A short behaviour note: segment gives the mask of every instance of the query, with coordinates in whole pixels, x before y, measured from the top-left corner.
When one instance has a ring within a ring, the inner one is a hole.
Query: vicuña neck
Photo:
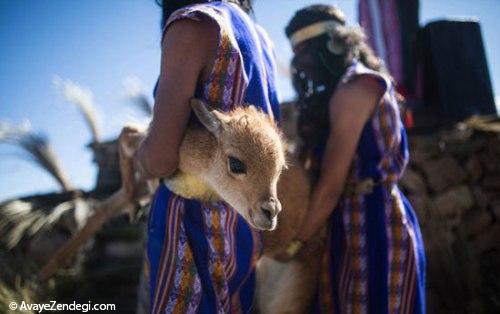
[[[218,144],[216,138],[206,129],[202,127],[198,128],[193,128],[189,127],[186,131],[179,153],[179,170],[185,173],[193,175],[202,175],[210,166],[216,153]]]

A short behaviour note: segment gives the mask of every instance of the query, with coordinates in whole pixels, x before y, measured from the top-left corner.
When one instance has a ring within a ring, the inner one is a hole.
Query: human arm
[[[346,179],[364,126],[370,117],[385,91],[385,87],[372,77],[368,76],[361,76],[339,87],[330,101],[329,108],[330,131],[321,167],[320,176],[312,192],[309,208],[305,220],[294,239],[287,249],[277,254],[274,258],[284,262],[289,260],[299,253],[299,258],[314,254],[319,244],[317,241],[310,241],[319,231],[336,206],[344,188]]]
[[[198,82],[207,78],[210,72],[216,52],[218,35],[217,25],[211,20],[203,18],[198,21],[185,19],[174,22],[167,28],[162,44],[162,56],[159,83],[156,95],[152,119],[146,137],[142,140],[136,155],[136,162],[146,178],[167,177],[174,173],[178,165],[179,149],[189,118],[190,112],[189,101],[195,94],[195,90]]]

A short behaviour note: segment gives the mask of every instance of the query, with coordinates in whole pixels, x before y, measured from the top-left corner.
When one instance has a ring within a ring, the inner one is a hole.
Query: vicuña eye
[[[246,172],[246,167],[244,163],[240,160],[234,157],[230,156],[229,155],[228,160],[229,169],[232,173],[239,174],[245,174]]]

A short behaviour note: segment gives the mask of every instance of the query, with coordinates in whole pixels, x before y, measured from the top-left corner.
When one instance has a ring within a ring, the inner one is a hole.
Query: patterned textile
[[[396,81],[403,84],[403,72],[401,38],[401,30],[397,5],[397,0],[359,0],[359,23],[366,31],[368,35],[368,41],[370,45],[385,63]]]
[[[151,304],[151,313],[250,313],[254,296],[255,280],[254,267],[261,250],[259,237],[235,210],[224,203],[203,203],[183,198],[174,194],[161,183],[153,199],[150,212],[147,243],[148,261],[145,273],[149,273]],[[196,96],[225,111],[230,110],[232,106],[250,103],[259,107],[265,112],[278,118],[278,101],[275,85],[275,65],[270,42],[263,30],[256,26],[246,14],[234,4],[223,2],[210,2],[186,7],[174,12],[167,22],[166,27],[181,19],[198,20],[203,17],[215,21],[219,28],[219,43],[214,67],[207,81],[200,85]]]
[[[385,62],[388,68],[393,75],[398,84],[397,86],[398,92],[407,98],[414,98],[419,95],[416,94],[417,72],[417,40],[419,29],[419,4],[420,0],[359,0],[359,23],[366,30],[368,37],[368,43]]]
[[[344,83],[359,75],[371,75],[387,88],[383,100],[377,107],[362,132],[348,180],[356,183],[371,177],[377,184],[370,194],[343,195],[340,200],[330,219],[327,246],[323,260],[318,301],[318,311],[325,313],[425,313],[425,262],[423,242],[417,220],[412,208],[396,185],[404,170],[408,159],[408,152],[405,132],[401,122],[393,85],[389,79],[357,62],[355,62],[347,71],[343,79]]]

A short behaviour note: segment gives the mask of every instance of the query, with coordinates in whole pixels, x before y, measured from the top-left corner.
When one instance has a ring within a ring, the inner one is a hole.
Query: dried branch
[[[62,93],[64,97],[68,102],[72,103],[77,106],[84,118],[86,123],[91,131],[93,139],[93,141],[97,143],[100,142],[100,135],[98,119],[98,115],[96,111],[92,93],[91,91],[85,88],[80,85],[69,80],[63,80],[58,77],[54,78],[54,84]]]
[[[41,134],[33,133],[30,129],[29,123],[19,126],[14,126],[4,122],[0,122],[0,143],[10,144],[18,146],[24,150],[32,161],[50,174],[60,185],[65,192],[73,189],[64,171],[62,171],[59,160],[55,154],[47,138]]]
[[[129,77],[124,80],[123,84],[127,94],[127,98],[133,104],[142,112],[148,117],[151,117],[153,113],[152,107],[153,107],[148,98],[140,81],[137,77]]]
[[[123,209],[131,206],[132,204],[123,188],[116,192],[110,197],[101,203],[95,211],[94,215],[90,217],[84,227],[80,230],[60,249],[59,249],[39,273],[39,277],[41,280],[45,280],[53,276],[60,267],[65,265],[77,252],[81,245],[83,244],[100,230],[103,224]]]
[[[88,219],[84,227],[79,231],[59,250],[55,254],[39,273],[39,278],[44,281],[54,275],[58,269],[62,266],[76,254],[81,245],[97,233],[101,228],[104,223],[123,210],[127,210],[132,218],[134,211],[139,205],[141,201],[148,199],[156,187],[156,183],[139,180],[136,179],[136,171],[134,167],[133,158],[134,152],[139,145],[138,136],[135,129],[131,127],[125,127],[119,139],[120,153],[120,169],[122,176],[122,188],[116,192],[97,207],[93,216]]]

